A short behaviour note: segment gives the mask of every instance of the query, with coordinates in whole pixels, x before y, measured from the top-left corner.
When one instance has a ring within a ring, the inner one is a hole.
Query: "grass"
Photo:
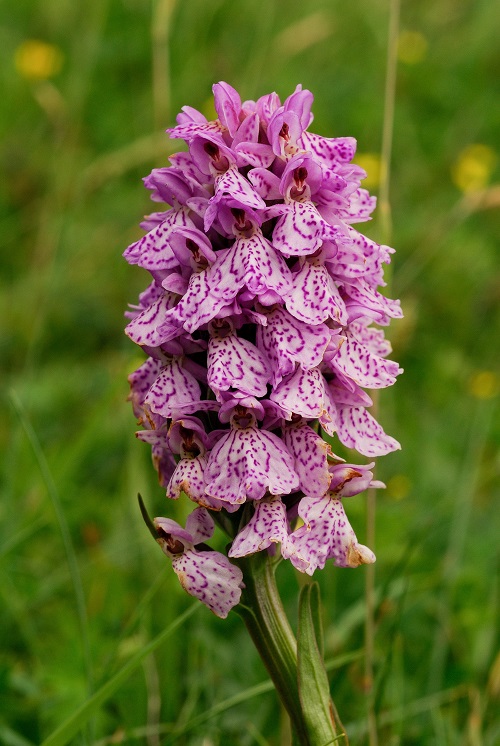
[[[147,447],[133,439],[134,423],[126,398],[126,376],[139,362],[133,345],[123,336],[123,311],[145,284],[145,274],[126,265],[120,252],[141,234],[137,222],[150,208],[140,180],[154,166],[164,165],[172,146],[162,132],[185,103],[210,113],[211,83],[227,79],[249,99],[274,89],[284,97],[300,82],[315,92],[315,132],[356,136],[360,162],[370,157],[374,173],[382,145],[389,2],[268,2],[95,0],[80,4],[59,0],[38,4],[21,0],[0,11],[0,37],[3,53],[0,127],[2,135],[0,329],[2,380],[0,543],[0,742],[13,746],[42,743],[115,677],[122,682],[94,710],[70,743],[214,744],[282,744],[275,694],[267,688],[265,671],[235,614],[221,622],[202,608],[137,666],[141,651],[192,606],[152,543],[135,504],[140,490],[153,514],[165,513],[164,497],[152,474]],[[379,744],[495,746],[499,739],[498,568],[499,396],[499,142],[497,12],[486,0],[402,3],[396,82],[390,191],[392,243],[397,249],[390,277],[392,295],[401,298],[406,318],[392,326],[394,356],[406,370],[402,379],[380,399],[381,421],[404,449],[379,460],[378,475],[388,486],[377,498],[375,598],[372,705]],[[364,571],[330,569],[318,574],[324,605],[327,659],[345,661],[329,672],[335,701],[353,744],[374,743],[369,727],[364,658],[348,654],[364,648]],[[291,612],[296,612],[297,577],[283,565],[279,581]],[[361,498],[349,504],[349,516],[362,542],[366,509]],[[379,239],[385,228],[380,218],[365,227],[367,234]],[[185,516],[185,504],[169,506],[173,518]],[[26,40],[45,42],[49,47],[26,48]]]

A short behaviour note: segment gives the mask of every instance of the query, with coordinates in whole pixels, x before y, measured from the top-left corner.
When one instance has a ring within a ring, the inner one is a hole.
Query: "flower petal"
[[[240,602],[243,577],[241,570],[230,562],[223,554],[213,551],[186,551],[181,555],[173,558],[172,564],[181,584],[185,591],[201,601],[215,614],[221,618],[226,618],[230,610]]]
[[[299,480],[293,469],[293,460],[280,439],[272,433],[252,427],[233,429],[219,440],[211,452],[208,465],[205,473],[206,483],[205,489],[209,495],[232,504],[241,504],[248,499],[261,499],[267,491],[273,494],[288,494],[298,487]]]
[[[282,377],[294,371],[295,363],[299,363],[303,369],[307,369],[315,367],[321,363],[325,351],[330,341],[330,334],[328,328],[323,324],[313,325],[305,323],[295,318],[283,308],[276,307],[267,316],[267,326],[257,326],[257,343],[260,349],[265,353],[271,364],[273,372],[273,386],[281,381]]]
[[[312,497],[322,497],[328,491],[331,479],[329,469],[328,456],[333,457],[330,445],[325,441],[307,424],[303,423],[299,425],[292,425],[284,428],[283,441],[294,458],[294,468],[299,477],[301,490]]]
[[[400,449],[400,444],[393,438],[387,435],[379,424],[364,407],[354,407],[347,405],[337,404],[338,418],[338,436],[340,440],[346,447],[355,449],[360,453],[368,457],[373,457],[386,454],[392,451]]]
[[[280,217],[274,229],[272,241],[274,247],[287,257],[313,254],[322,244],[324,233],[324,221],[314,204],[308,201],[304,202],[292,201],[289,205],[289,209]]]
[[[193,545],[196,545],[211,538],[215,529],[214,523],[208,511],[203,508],[197,508],[189,515],[186,521],[186,530],[188,530],[192,536]]]
[[[273,543],[279,543],[285,540],[288,535],[288,525],[285,506],[278,495],[268,498],[264,498],[255,504],[255,512],[247,525],[237,535],[229,552],[229,557],[242,557],[266,549]]]
[[[331,319],[341,324],[346,324],[348,319],[345,304],[338,289],[325,266],[321,263],[305,261],[300,270],[292,275],[292,287],[285,297],[287,310],[296,318],[306,323],[316,325]]]
[[[201,394],[200,387],[194,376],[183,367],[179,359],[175,358],[165,365],[146,396],[145,402],[150,406],[153,411],[167,418],[172,417],[175,411],[196,403],[200,398]]]
[[[271,369],[269,363],[258,349],[250,342],[243,338],[239,338],[234,334],[230,334],[222,338],[214,337],[209,340],[207,361],[208,373],[207,381],[212,390],[227,390],[232,387],[250,395],[261,397],[267,393],[267,384],[271,375]]]
[[[145,345],[151,347],[158,347],[164,342],[173,339],[183,332],[182,328],[175,324],[165,324],[165,313],[174,306],[178,296],[170,292],[165,292],[162,296],[155,301],[147,308],[130,322],[125,329],[126,334],[138,345]]]
[[[169,243],[169,237],[173,229],[181,227],[194,228],[194,224],[189,215],[190,210],[186,206],[168,211],[166,218],[157,226],[150,231],[138,241],[131,245],[123,254],[130,264],[136,264],[150,271],[156,271],[166,269],[174,269],[179,265]]]
[[[397,363],[378,356],[371,353],[367,348],[346,332],[343,343],[330,364],[332,368],[338,370],[362,387],[377,389],[392,385],[396,380],[397,375],[402,372]]]
[[[341,500],[329,497],[315,498],[306,496],[300,501],[298,511],[305,524],[290,535],[285,547],[282,546],[282,553],[285,558],[289,558],[297,568],[301,569],[296,557],[307,563],[306,573],[312,575],[317,568],[323,568],[327,559],[334,559],[335,566],[355,568],[361,564],[369,564],[375,562],[375,555],[366,547],[357,543],[357,538],[345,514]]]
[[[294,413],[306,419],[320,419],[323,426],[331,435],[335,431],[337,417],[336,408],[328,387],[318,367],[307,371],[298,367],[294,374],[284,379],[273,391],[269,398],[288,413],[288,420]]]

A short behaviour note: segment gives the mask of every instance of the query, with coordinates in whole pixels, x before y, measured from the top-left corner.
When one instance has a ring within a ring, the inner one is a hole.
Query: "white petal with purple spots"
[[[274,247],[287,257],[313,254],[321,246],[325,232],[324,228],[325,224],[323,219],[315,206],[312,202],[301,202],[293,201],[288,205],[288,209],[279,219],[274,229],[272,242]]]
[[[229,552],[229,557],[242,557],[266,549],[273,543],[279,543],[287,539],[288,533],[288,525],[285,506],[279,496],[264,498],[255,504],[255,512],[247,525],[237,535]]]
[[[330,445],[325,441],[307,424],[303,423],[285,427],[283,433],[283,441],[294,458],[294,468],[300,479],[300,489],[312,497],[322,497],[328,491],[331,478],[328,459],[329,456],[333,458],[333,454]]]
[[[184,590],[188,593],[201,601],[216,615],[221,618],[226,618],[230,610],[240,602],[243,577],[241,570],[230,562],[225,555],[214,551],[186,551],[181,555],[173,558],[172,565]]]
[[[164,366],[147,394],[145,401],[153,411],[167,418],[171,418],[176,410],[183,410],[199,401],[201,394],[200,387],[194,376],[183,367],[179,359],[175,358]]]
[[[124,253],[124,257],[132,264],[136,264],[150,271],[156,271],[166,269],[174,269],[179,265],[173,253],[169,243],[169,236],[174,229],[179,227],[194,228],[194,224],[189,216],[190,208],[182,207],[168,211],[166,219],[142,238],[130,246]]]
[[[214,337],[209,340],[207,362],[208,372],[207,381],[212,390],[227,390],[231,388],[235,388],[242,392],[258,397],[265,396],[267,389],[267,384],[271,375],[271,369],[269,363],[259,350],[250,342],[233,334],[229,335],[223,338]]]
[[[401,448],[400,444],[393,438],[387,435],[379,424],[364,407],[354,407],[347,405],[337,404],[338,418],[338,436],[340,440],[346,447],[355,449],[364,456],[371,457],[383,455]]]
[[[259,347],[270,361],[273,373],[272,381],[274,385],[278,384],[284,376],[294,371],[295,363],[299,363],[302,368],[307,369],[318,366],[321,362],[325,351],[330,341],[330,334],[328,329],[323,323],[315,326],[300,321],[287,312],[284,308],[276,307],[266,316],[267,322],[266,326],[258,325],[257,330],[257,343]]]
[[[125,330],[126,334],[137,344],[152,347],[160,346],[164,342],[172,339],[178,336],[183,330],[176,324],[165,324],[165,315],[168,310],[174,306],[177,298],[175,294],[166,292],[146,309],[132,320],[127,326]]]
[[[323,263],[316,261],[305,261],[301,269],[292,275],[292,287],[285,297],[287,310],[296,318],[306,323],[315,325],[325,322],[328,318],[341,324],[346,324],[348,319],[345,304],[334,281]]]
[[[336,566],[343,567],[357,567],[362,564],[369,564],[375,562],[375,555],[366,547],[358,543],[357,538],[345,514],[341,501],[327,495],[321,498],[305,497],[300,502],[298,511],[305,524],[290,535],[286,544],[282,549],[283,556],[289,557],[292,563],[300,569],[295,557],[307,563],[306,573],[312,575],[317,568],[322,569],[328,559],[333,559]]]
[[[241,504],[247,499],[261,499],[267,491],[273,494],[288,494],[298,487],[299,480],[293,468],[293,459],[280,439],[272,433],[252,427],[235,428],[221,438],[212,449],[205,474],[206,484],[206,492],[213,497],[232,504]]]
[[[369,349],[359,342],[346,332],[344,340],[335,356],[330,363],[332,369],[337,369],[360,386],[368,388],[382,388],[392,385],[396,380],[397,375],[402,372],[397,363],[378,356],[371,353]]]

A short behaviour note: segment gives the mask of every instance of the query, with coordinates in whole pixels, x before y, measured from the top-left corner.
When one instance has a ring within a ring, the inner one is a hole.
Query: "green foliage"
[[[316,94],[314,130],[325,135],[355,135],[361,157],[380,153],[389,3],[281,0],[155,0],[19,1],[0,8],[1,167],[0,355],[2,370],[0,545],[0,742],[7,744],[40,744],[192,604],[144,527],[135,497],[140,491],[152,516],[166,513],[163,490],[156,484],[147,446],[135,440],[125,378],[141,361],[123,334],[123,311],[144,286],[145,274],[126,265],[121,251],[141,234],[137,221],[152,208],[139,180],[154,166],[165,165],[172,147],[162,132],[184,103],[209,111],[211,83],[225,78],[249,99],[274,89],[286,97],[300,81]],[[398,63],[391,183],[393,265],[390,296],[401,297],[406,317],[391,330],[395,357],[406,370],[395,389],[382,394],[380,420],[402,443],[402,451],[380,459],[377,476],[388,484],[377,500],[375,683],[373,691],[380,743],[409,746],[455,744],[494,746],[499,740],[500,659],[497,653],[498,583],[497,554],[500,453],[498,342],[500,337],[499,210],[498,8],[486,0],[403,2]],[[98,707],[73,744],[159,743],[166,737],[182,745],[280,743],[276,695],[258,688],[267,675],[235,613],[223,622],[201,608]],[[326,660],[363,647],[365,570],[328,569],[316,575],[324,604]],[[355,656],[330,672],[331,691],[353,745],[366,743],[366,683],[362,658]],[[296,619],[299,577],[283,562],[277,577],[291,614]],[[365,536],[363,499],[345,504],[360,541]],[[190,507],[181,501],[168,506],[170,516],[181,520]],[[162,18],[170,19],[168,54],[164,56]],[[367,235],[381,237],[377,220],[366,226]],[[52,46],[25,46],[32,39]]]

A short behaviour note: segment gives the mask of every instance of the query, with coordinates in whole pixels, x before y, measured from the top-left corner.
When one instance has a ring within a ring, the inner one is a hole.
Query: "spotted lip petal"
[[[271,290],[282,296],[287,292],[291,285],[292,276],[282,257],[278,255],[269,241],[265,238],[260,230],[256,230],[249,238],[241,236],[236,239],[232,247],[225,252],[220,252],[220,256],[211,269],[211,278],[214,284],[214,294],[218,295],[228,302],[234,298],[238,291],[245,287],[257,296]]]
[[[331,435],[336,431],[337,411],[329,389],[319,369],[302,370],[298,367],[294,374],[286,378],[275,388],[270,396],[271,401],[277,403],[287,414],[287,418],[291,420],[292,414],[296,414],[307,419],[319,419],[324,429]]]
[[[371,353],[369,349],[356,340],[352,335],[347,332],[343,336],[343,341],[337,353],[330,363],[332,369],[336,369],[351,379],[360,386],[374,389],[388,387],[394,383],[398,374],[402,372],[397,363],[378,356]]]
[[[328,559],[333,559],[336,566],[356,568],[361,564],[369,564],[375,562],[375,555],[366,547],[358,543],[357,538],[345,514],[341,500],[327,496],[316,498],[306,496],[300,501],[298,512],[305,524],[291,534],[281,552],[285,558],[289,558],[293,565],[307,563],[306,573],[312,575],[317,568],[322,569]]]
[[[182,555],[173,558],[172,565],[184,590],[188,593],[201,601],[217,616],[221,618],[226,618],[230,610],[239,603],[241,596],[241,590],[243,583],[243,575],[240,569],[231,563],[224,554],[214,551],[186,551]]]
[[[279,384],[283,377],[293,372],[297,363],[304,369],[314,368],[320,364],[330,339],[329,329],[323,324],[314,325],[305,323],[295,318],[283,308],[276,307],[266,316],[267,324],[257,326],[257,344],[271,364],[273,386]]]
[[[124,252],[124,256],[130,264],[136,264],[145,269],[152,271],[167,269],[173,269],[178,266],[178,262],[170,247],[169,238],[172,231],[176,228],[196,228],[189,215],[190,209],[185,207],[169,210],[165,219],[142,238],[133,244]]]
[[[315,261],[310,262],[306,260],[301,268],[292,275],[292,286],[290,290],[285,296],[286,308],[294,317],[305,323],[317,325],[331,319],[341,324],[347,324],[348,317],[345,304],[334,281],[323,263]]]
[[[300,489],[312,497],[322,497],[328,491],[331,480],[328,457],[334,458],[330,445],[325,441],[306,423],[302,423],[285,427],[283,433],[283,441],[294,458],[294,468],[300,479]]]
[[[191,407],[200,400],[201,396],[200,386],[194,377],[182,365],[181,360],[174,358],[164,365],[145,398],[145,402],[151,407],[152,411],[167,418],[173,417],[175,412]]]
[[[240,601],[243,578],[241,570],[235,566],[221,553],[213,551],[197,551],[195,545],[208,539],[213,535],[214,525],[208,512],[203,508],[198,508],[188,517],[185,530],[176,522],[167,518],[154,518],[154,524],[159,536],[158,542],[165,554],[172,559],[172,565],[184,590],[201,601],[219,617],[226,618],[230,610]]]
[[[209,342],[207,362],[208,372],[208,384],[214,391],[227,390],[232,387],[253,396],[265,396],[267,389],[267,384],[271,375],[271,369],[269,363],[254,345],[245,339],[239,338],[233,333],[223,338],[212,337]]]
[[[255,504],[255,511],[251,519],[235,538],[229,552],[229,557],[242,557],[266,549],[273,543],[280,543],[288,538],[288,523],[284,504],[279,496],[273,496],[261,500]]]
[[[242,504],[246,499],[259,500],[268,492],[272,494],[288,494],[298,488],[299,480],[293,468],[293,460],[280,438],[272,433],[252,427],[233,429],[219,440],[212,450],[205,474],[206,484],[205,489],[210,496],[232,504]]]
[[[126,334],[138,345],[156,347],[178,336],[183,330],[178,325],[172,324],[168,326],[163,321],[166,312],[175,305],[178,296],[170,292],[165,292],[162,296],[155,301],[146,309],[132,320],[127,326],[125,330]]]
[[[354,407],[347,405],[337,404],[338,418],[338,429],[337,433],[340,440],[346,447],[355,449],[364,456],[371,457],[380,456],[401,448],[400,444],[392,437],[387,435],[370,413],[363,407]]]
[[[287,257],[307,255],[312,254],[319,249],[324,239],[329,233],[328,229],[325,230],[325,222],[313,202],[302,202],[292,201],[288,206],[287,210],[279,219],[273,231],[273,246],[282,254]]]

